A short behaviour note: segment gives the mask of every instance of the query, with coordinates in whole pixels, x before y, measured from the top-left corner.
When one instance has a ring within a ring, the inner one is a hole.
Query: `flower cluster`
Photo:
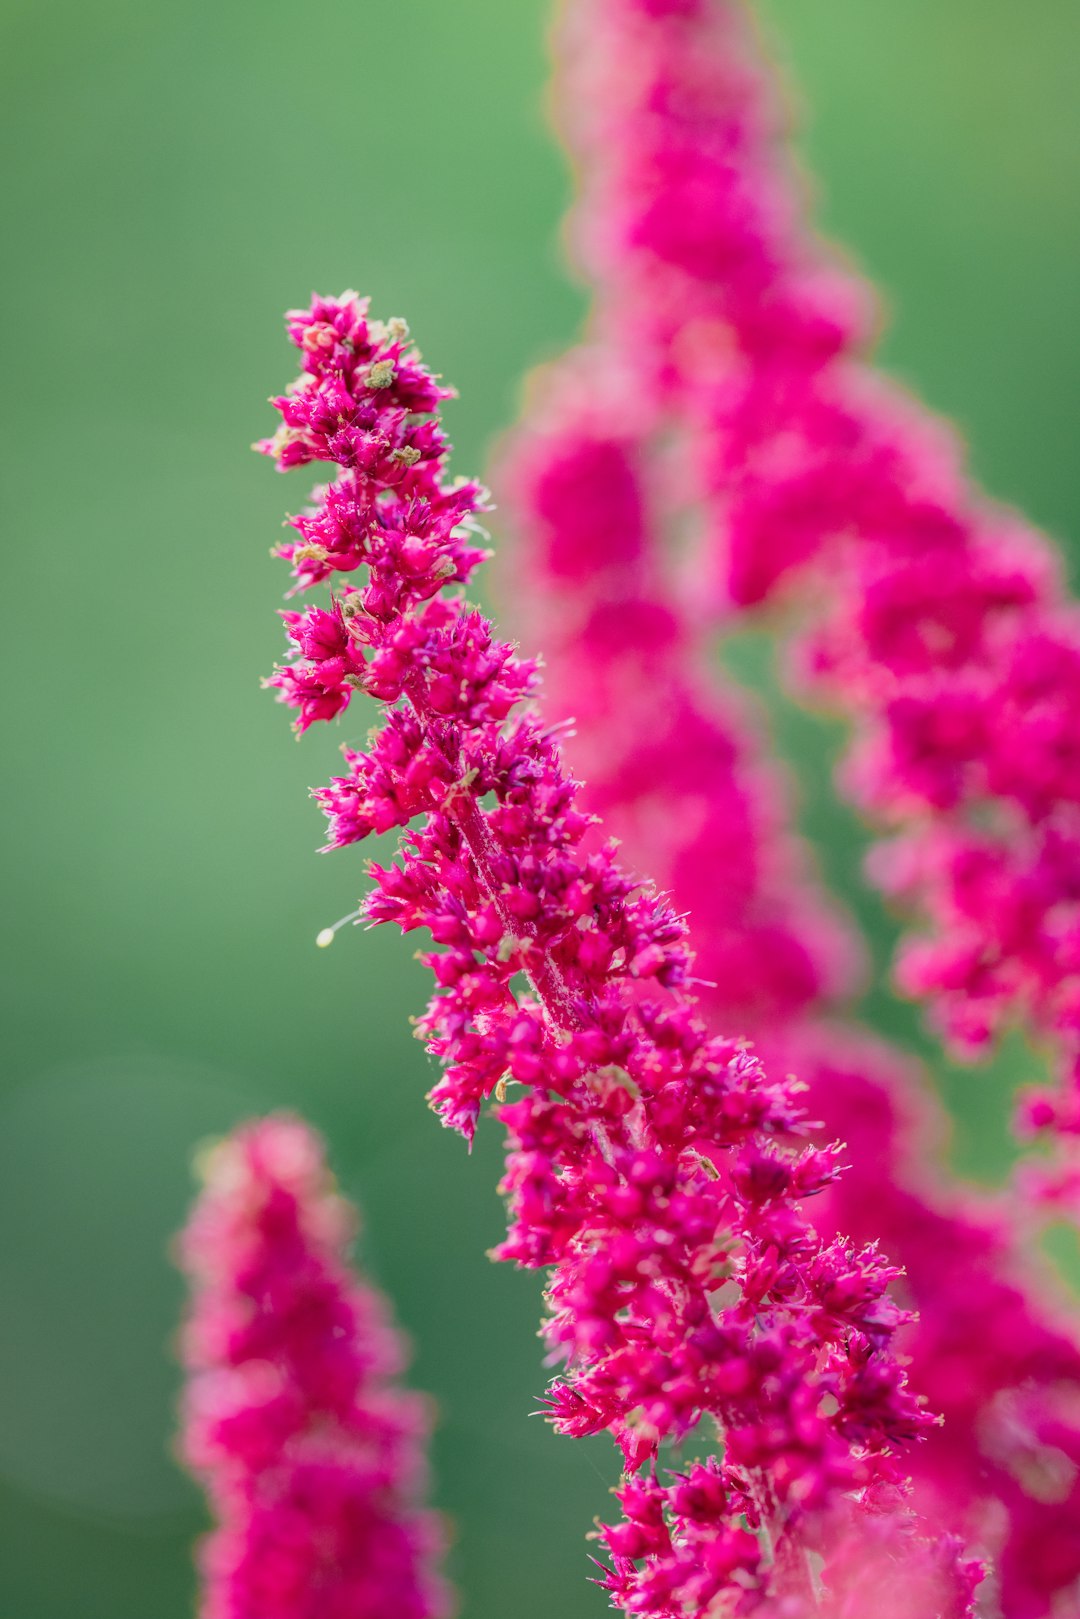
[[[693,595],[711,572],[711,613],[721,619],[776,599],[811,613],[795,665],[797,686],[840,705],[856,723],[856,746],[842,783],[892,834],[875,852],[870,874],[888,895],[912,907],[928,927],[903,948],[898,974],[906,991],[929,998],[947,1035],[967,1051],[983,1050],[1004,1020],[1020,1015],[1055,1037],[1062,1054],[1063,1090],[1029,1100],[1024,1124],[1080,1135],[1080,617],[1065,599],[1055,561],[1042,536],[971,489],[951,435],[860,359],[873,323],[869,293],[810,233],[780,140],[784,122],[737,0],[583,0],[565,19],[563,116],[586,169],[575,237],[598,288],[597,330],[619,355],[633,358],[642,410],[682,432],[683,490],[706,516]],[[1043,1189],[1076,1195],[1080,1174],[1065,1171]]]
[[[205,1186],[180,1243],[180,1259],[193,1291],[181,1349],[188,1375],[182,1442],[184,1460],[205,1484],[218,1525],[201,1545],[202,1619],[420,1619],[446,1619],[451,1604],[434,1568],[441,1538],[437,1521],[416,1505],[427,1419],[421,1402],[394,1386],[403,1352],[377,1294],[348,1271],[345,1256],[355,1222],[352,1209],[333,1191],[318,1139],[299,1119],[278,1114],[245,1126],[209,1150],[204,1161]]]
[[[797,1072],[808,1088],[808,1112],[825,1123],[822,1139],[843,1138],[849,1165],[815,1209],[817,1228],[881,1243],[901,1266],[919,1318],[902,1332],[912,1381],[944,1419],[910,1460],[919,1505],[993,1550],[1004,1616],[1029,1619],[1065,1599],[1080,1577],[1080,1359],[1076,1327],[1054,1309],[1019,1242],[1014,1214],[949,1184],[937,1150],[943,1128],[909,1061],[860,1028],[843,1007],[858,987],[859,954],[850,931],[827,903],[785,818],[784,785],[762,759],[750,718],[708,665],[700,635],[673,587],[664,546],[662,468],[644,422],[619,380],[617,360],[594,347],[570,355],[529,390],[530,411],[505,450],[497,479],[515,509],[512,601],[530,638],[546,649],[546,696],[554,714],[574,722],[566,750],[586,781],[581,800],[621,839],[625,858],[658,874],[693,928],[703,1007],[713,1020],[750,1033],[769,1069]]]
[[[669,906],[617,864],[562,765],[555,736],[527,706],[537,675],[447,583],[466,579],[477,553],[465,544],[483,499],[474,485],[447,489],[437,428],[414,421],[439,395],[397,333],[369,322],[366,306],[349,294],[290,315],[290,334],[304,356],[301,381],[277,402],[286,430],[261,446],[284,467],[329,458],[342,470],[306,523],[318,526],[332,504],[366,570],[356,588],[343,587],[332,609],[354,645],[328,689],[361,689],[386,704],[385,722],[366,752],[349,753],[347,773],[320,794],[336,845],[359,841],[376,828],[407,827],[396,864],[374,867],[369,919],[429,930],[437,948],[425,956],[438,985],[420,1030],[444,1068],[431,1100],[444,1121],[471,1137],[483,1102],[494,1095],[511,1141],[505,1185],[512,1219],[501,1257],[550,1272],[546,1339],[565,1367],[547,1395],[554,1426],[569,1435],[611,1430],[626,1460],[625,1522],[599,1530],[611,1562],[601,1578],[625,1612],[672,1619],[707,1610],[797,1612],[815,1605],[811,1552],[824,1559],[822,1610],[848,1614],[874,1547],[935,1595],[918,1619],[968,1613],[979,1571],[952,1539],[926,1535],[903,1505],[906,1447],[932,1427],[892,1348],[906,1316],[887,1291],[896,1271],[872,1248],[818,1238],[800,1206],[837,1177],[836,1152],[798,1141],[802,1121],[787,1086],[771,1080],[743,1045],[707,1035],[687,995],[693,969],[682,923]],[[722,1459],[662,1483],[662,1447],[683,1441],[703,1422],[722,1441]],[[402,473],[394,454],[415,430],[440,447]],[[279,681],[283,700],[294,704],[307,659]],[[289,624],[297,646],[320,608]],[[307,556],[291,556],[301,585]]]
[[[808,878],[805,856],[785,827],[785,786],[781,771],[750,739],[763,723],[741,694],[721,688],[706,642],[674,582],[664,532],[666,472],[618,356],[593,343],[570,354],[531,383],[527,416],[505,444],[496,475],[510,503],[516,542],[504,555],[505,599],[531,643],[544,648],[546,700],[552,712],[573,726],[566,745],[589,808],[689,915],[704,997],[714,1021],[760,1038],[816,1001],[848,993],[862,968],[859,949],[848,923]]]

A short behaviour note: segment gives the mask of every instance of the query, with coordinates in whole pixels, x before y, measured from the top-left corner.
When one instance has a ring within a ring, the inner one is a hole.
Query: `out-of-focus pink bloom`
[[[862,356],[874,323],[869,290],[814,238],[783,142],[786,121],[743,5],[735,0],[582,0],[563,16],[561,113],[584,176],[573,236],[598,292],[593,330],[632,366],[638,409],[680,440],[679,502],[701,501],[706,520],[688,579],[696,610],[718,619],[778,601],[809,616],[793,666],[796,686],[844,710],[855,723],[856,746],[842,785],[890,832],[869,866],[873,881],[912,908],[928,930],[903,946],[899,970],[902,987],[931,1001],[940,1026],[960,1049],[977,1053],[1018,1014],[1055,1038],[1062,1053],[1062,1093],[1024,1111],[1024,1125],[1075,1135],[1080,1123],[1080,619],[1064,597],[1057,560],[1041,535],[971,487],[953,436],[904,393],[868,368]],[[1066,1168],[1055,1184],[1064,1197],[1078,1177]]]
[[[466,578],[478,554],[465,541],[482,496],[475,485],[446,485],[440,456],[415,462],[406,487],[386,446],[408,447],[418,417],[441,397],[412,355],[349,294],[289,317],[306,374],[278,403],[288,430],[264,446],[284,466],[331,458],[343,468],[336,487],[367,572],[337,599],[365,666],[355,684],[389,706],[383,729],[323,796],[334,845],[358,841],[378,826],[409,825],[397,864],[375,868],[367,917],[429,930],[437,947],[423,956],[438,986],[419,1028],[444,1069],[430,1099],[444,1121],[471,1138],[482,1103],[494,1095],[511,1140],[505,1184],[512,1221],[500,1257],[549,1271],[546,1341],[563,1370],[547,1395],[554,1427],[571,1435],[610,1430],[642,1489],[652,1489],[664,1447],[702,1426],[724,1446],[705,1493],[660,1485],[658,1538],[635,1555],[626,1525],[600,1531],[612,1559],[603,1581],[626,1612],[671,1619],[723,1602],[731,1612],[800,1613],[814,1604],[810,1553],[830,1564],[866,1514],[896,1567],[948,1569],[934,1613],[967,1613],[974,1576],[939,1535],[921,1528],[905,1506],[906,1450],[934,1421],[910,1392],[891,1343],[906,1316],[888,1293],[895,1272],[873,1247],[819,1239],[801,1209],[838,1174],[834,1151],[798,1141],[803,1119],[791,1096],[740,1043],[708,1036],[687,997],[693,966],[680,917],[616,862],[563,766],[554,735],[523,702],[536,691],[536,665],[515,653],[447,582]],[[840,1568],[829,1599],[841,1601],[848,1577]]]
[[[844,1140],[847,1167],[814,1207],[818,1230],[864,1243],[877,1239],[905,1271],[903,1287],[919,1314],[900,1334],[912,1382],[944,1420],[910,1458],[918,1505],[996,1554],[1003,1613],[1010,1619],[1034,1619],[1075,1592],[1080,1574],[1080,1373],[1076,1330],[1025,1252],[1015,1210],[951,1184],[940,1161],[943,1126],[912,1061],[860,1028],[843,1009],[859,987],[860,953],[849,923],[829,905],[790,826],[785,781],[762,757],[759,716],[722,685],[691,613],[676,592],[663,531],[667,468],[616,357],[595,347],[573,354],[533,383],[527,415],[504,449],[497,480],[510,497],[517,537],[505,590],[519,626],[545,653],[547,698],[554,713],[568,723],[566,752],[586,781],[580,799],[621,839],[626,860],[654,872],[692,928],[702,1006],[716,1022],[751,1034],[770,1072],[795,1072],[808,1088],[807,1113],[822,1122],[820,1140]],[[863,1593],[872,1588],[880,1550],[851,1542],[841,1559]],[[904,1585],[899,1613],[935,1611],[913,1585]],[[829,1297],[848,1286],[834,1273]]]
[[[418,1505],[428,1420],[423,1402],[396,1386],[404,1354],[378,1294],[349,1270],[345,1256],[355,1230],[355,1212],[334,1190],[317,1136],[298,1118],[277,1114],[244,1126],[206,1152],[203,1162],[204,1187],[180,1241],[179,1258],[192,1288],[181,1353],[187,1373],[181,1446],[184,1459],[205,1487],[216,1525],[199,1550],[202,1619],[445,1619],[451,1604],[436,1567],[442,1536],[437,1520]]]

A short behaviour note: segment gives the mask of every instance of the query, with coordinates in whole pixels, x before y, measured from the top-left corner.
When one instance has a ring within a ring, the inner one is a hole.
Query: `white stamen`
[[[316,947],[323,949],[329,947],[333,942],[337,932],[348,923],[358,921],[363,914],[362,910],[357,910],[340,919],[334,924],[321,930],[316,937]]]

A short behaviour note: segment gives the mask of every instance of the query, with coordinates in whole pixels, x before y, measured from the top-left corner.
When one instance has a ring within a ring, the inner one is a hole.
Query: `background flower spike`
[[[1054,1214],[1076,1215],[1080,1182],[1080,613],[1064,587],[1060,557],[1030,522],[993,502],[971,482],[955,432],[866,361],[878,319],[872,290],[811,229],[804,187],[787,148],[788,112],[743,0],[584,0],[561,11],[558,112],[583,178],[571,238],[596,291],[591,331],[618,359],[639,416],[660,431],[679,475],[669,481],[670,515],[691,538],[680,588],[697,617],[721,630],[770,608],[797,624],[788,668],[795,692],[846,714],[854,742],[838,783],[883,834],[868,863],[869,879],[916,921],[896,963],[900,988],[926,1002],[939,1029],[962,1054],[987,1052],[997,1032],[1018,1020],[1056,1048],[1059,1084],[1020,1099],[1018,1133],[1049,1138],[1057,1157],[1029,1165],[1019,1184]]]
[[[181,1344],[186,1375],[181,1456],[204,1486],[216,1525],[199,1547],[200,1619],[447,1619],[453,1604],[438,1569],[444,1536],[440,1522],[419,1504],[429,1417],[426,1402],[397,1386],[404,1350],[378,1293],[347,1267],[357,1214],[334,1189],[317,1135],[298,1117],[278,1114],[249,1123],[206,1150],[200,1162],[204,1186],[179,1243],[179,1259],[192,1291]]]

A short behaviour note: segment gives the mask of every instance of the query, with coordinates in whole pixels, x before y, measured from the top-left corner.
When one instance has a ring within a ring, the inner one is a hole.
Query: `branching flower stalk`
[[[810,619],[793,664],[795,687],[838,706],[854,721],[856,744],[840,784],[889,834],[873,854],[869,874],[888,896],[912,908],[925,929],[904,944],[898,966],[902,988],[933,1003],[940,1026],[961,1051],[980,1052],[1007,1020],[1022,1017],[1061,1052],[1061,1089],[1025,1098],[1019,1128],[1058,1135],[1058,1170],[1028,1179],[1038,1193],[1071,1209],[1080,1186],[1075,1140],[1080,1133],[1080,619],[1063,586],[1058,558],[1032,526],[972,488],[951,433],[865,363],[875,307],[867,288],[813,237],[783,143],[787,123],[742,0],[583,0],[565,8],[559,48],[562,117],[584,177],[574,236],[598,294],[594,329],[634,370],[641,400],[659,430],[678,429],[685,458],[674,486],[683,505],[702,499],[707,522],[686,581],[699,612],[721,624],[765,604],[784,605]]]
[[[500,640],[459,592],[480,558],[475,525],[485,502],[477,485],[446,482],[437,386],[397,325],[370,322],[365,303],[348,294],[290,314],[288,332],[304,357],[301,379],[276,402],[284,426],[261,447],[284,468],[329,461],[342,471],[292,523],[298,538],[281,548],[301,587],[344,574],[330,605],[285,614],[299,660],[271,677],[301,727],[344,711],[358,690],[384,704],[384,721],[364,752],[346,750],[347,773],[316,793],[330,821],[330,848],[402,827],[399,863],[374,867],[367,917],[430,930],[437,949],[424,954],[438,986],[419,1028],[444,1070],[430,1097],[441,1119],[471,1140],[481,1107],[492,1096],[510,1137],[506,1181],[511,1223],[498,1257],[549,1272],[545,1334],[553,1359],[565,1363],[546,1400],[555,1428],[570,1435],[610,1430],[624,1454],[623,1521],[599,1529],[609,1561],[600,1578],[624,1612],[671,1619],[709,1613],[853,1614],[902,1562],[895,1614],[921,1619],[969,1614],[980,1572],[952,1535],[928,1532],[907,1508],[905,1451],[933,1422],[908,1387],[892,1341],[906,1317],[887,1292],[895,1272],[874,1248],[818,1238],[800,1206],[838,1175],[835,1151],[797,1142],[804,1125],[789,1084],[772,1081],[743,1044],[708,1036],[692,1007],[693,966],[682,921],[652,890],[624,872],[579,804],[553,734],[533,709],[537,667]],[[717,1434],[717,1454],[664,1475],[661,1463],[703,1422]]]
[[[181,1445],[183,1458],[205,1486],[217,1526],[200,1547],[200,1619],[440,1619],[448,1619],[452,1604],[436,1568],[444,1537],[437,1519],[418,1505],[428,1420],[424,1402],[395,1385],[405,1356],[379,1295],[347,1268],[347,1250],[356,1225],[355,1212],[334,1190],[317,1136],[298,1117],[275,1115],[243,1126],[203,1155],[204,1187],[180,1241],[179,1258],[192,1290],[181,1353],[187,1372]]]
[[[663,526],[665,462],[619,358],[595,343],[572,353],[530,382],[527,412],[500,456],[496,480],[511,504],[515,540],[503,561],[506,600],[526,638],[545,649],[547,711],[574,724],[565,741],[569,761],[584,779],[580,800],[619,838],[624,859],[656,874],[689,919],[697,954],[700,1004],[713,1027],[734,1026],[750,1034],[769,1072],[795,1071],[807,1085],[807,1113],[824,1122],[818,1140],[843,1139],[847,1168],[815,1205],[816,1228],[866,1241],[877,1237],[905,1273],[902,1285],[919,1315],[900,1335],[912,1383],[945,1419],[910,1456],[917,1504],[931,1520],[943,1514],[993,1556],[995,1598],[1004,1619],[1033,1619],[1072,1600],[1080,1574],[1080,1334],[1033,1260],[1031,1236],[1014,1200],[989,1199],[951,1181],[940,1160],[945,1124],[912,1060],[859,1024],[847,1007],[859,987],[861,952],[850,923],[830,905],[791,826],[785,781],[761,753],[761,717],[723,683],[699,624],[673,587]]]

